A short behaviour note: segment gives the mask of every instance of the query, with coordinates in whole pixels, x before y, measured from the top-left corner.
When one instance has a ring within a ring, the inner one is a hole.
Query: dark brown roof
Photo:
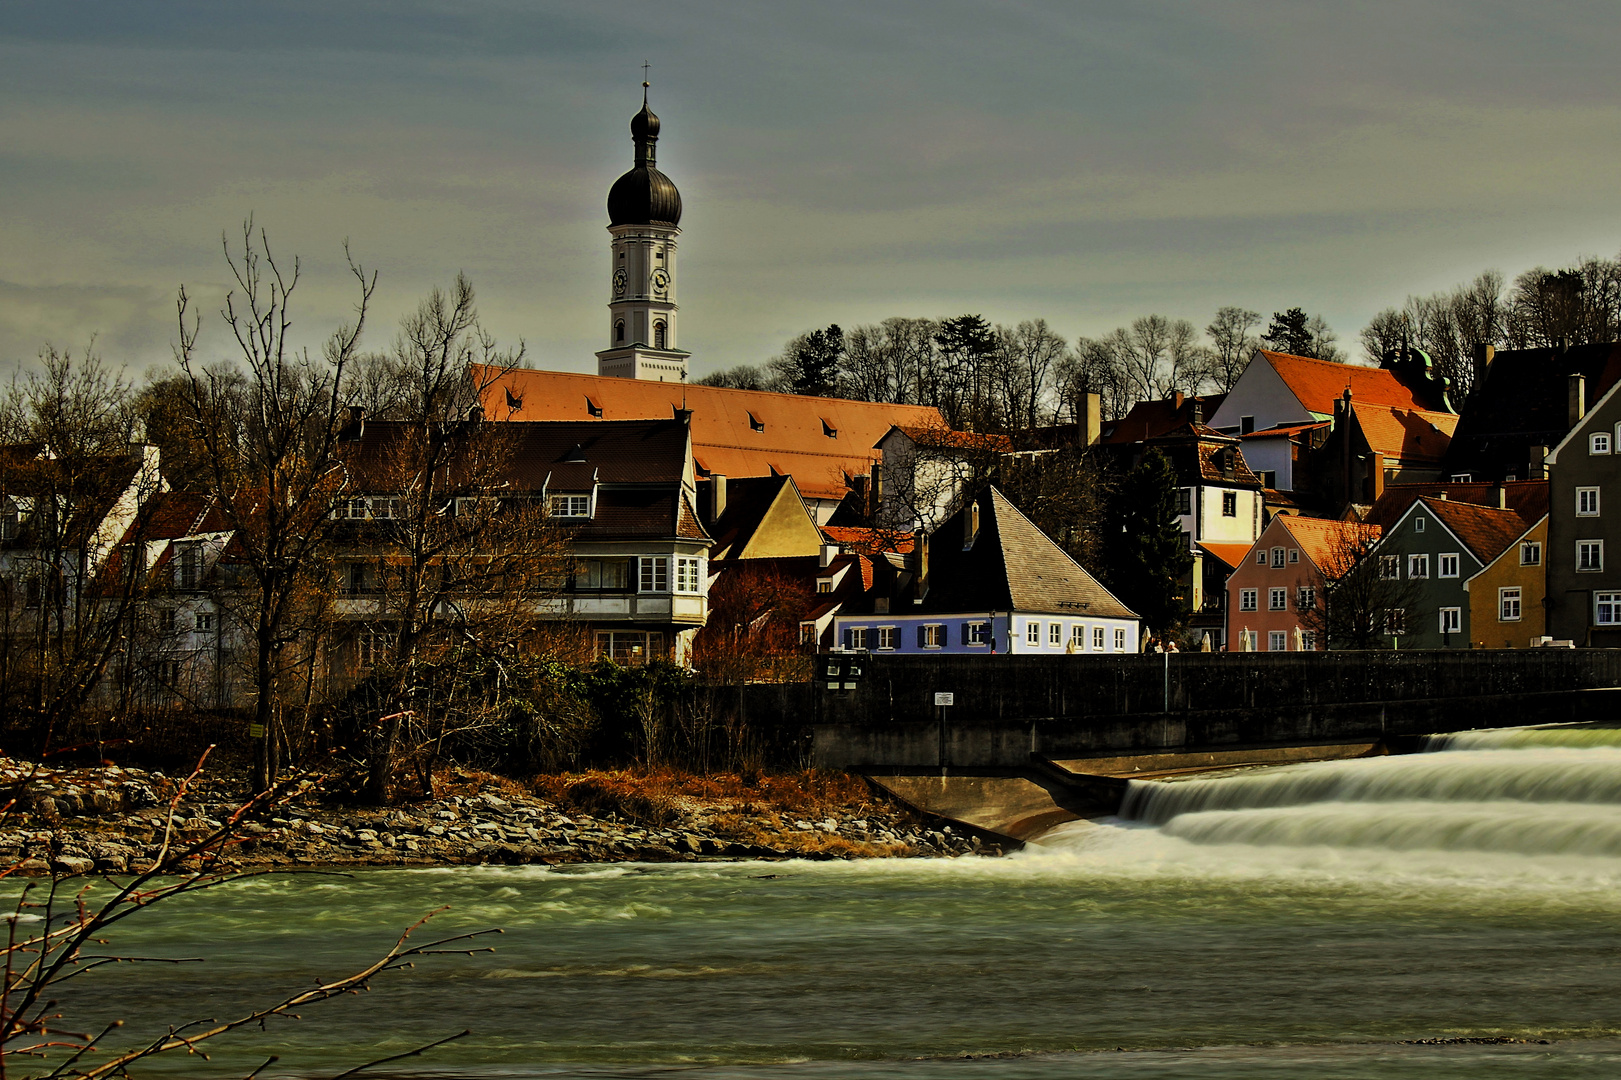
[[[111,455],[87,459],[27,457],[33,446],[13,446],[0,456],[0,495],[42,500],[41,509],[54,502],[67,506],[72,516],[62,527],[61,534],[49,542],[71,548],[89,544],[120,498],[130,487],[142,466],[141,453]],[[49,516],[35,512],[19,528],[16,538],[7,542],[6,547],[24,549],[38,546],[42,541],[40,529]]]
[[[763,477],[742,478],[727,481],[726,506],[719,518],[712,523],[709,530],[715,538],[715,554],[711,557],[720,557],[724,552],[741,550],[757,530],[784,485],[791,483],[791,478],[783,474]],[[712,498],[714,480],[700,480],[700,488]]]
[[[1187,423],[1177,430],[1149,439],[1145,445],[1158,449],[1168,458],[1181,484],[1200,482],[1259,489],[1263,485],[1245,460],[1237,437],[1224,434],[1203,424]],[[1222,459],[1229,450],[1232,454],[1232,468],[1230,472],[1223,468]]]
[[[1486,483],[1435,483],[1389,485],[1363,518],[1365,522],[1387,529],[1395,524],[1419,497],[1445,497],[1448,501],[1495,507],[1498,487],[1502,488],[1506,508],[1518,514],[1526,527],[1533,524],[1548,512],[1549,486],[1546,480],[1511,481],[1501,485]]]
[[[1470,550],[1483,566],[1490,563],[1525,532],[1528,524],[1517,514],[1512,511],[1425,497],[1420,500],[1426,509],[1449,528]]]
[[[1225,394],[1183,397],[1179,394],[1172,398],[1137,402],[1125,416],[1120,419],[1103,425],[1105,432],[1099,442],[1106,444],[1120,444],[1146,441],[1173,431],[1192,421],[1195,403],[1200,404],[1200,414],[1205,421],[1212,417],[1225,399]]]
[[[979,509],[979,531],[965,551],[963,543],[965,518],[971,511],[966,507],[944,523],[930,538],[929,559],[930,587],[919,610],[926,613],[990,611],[994,609],[1128,619],[1137,617],[1029,520],[993,485],[982,490],[974,500]]]
[[[460,449],[490,454],[499,462],[491,481],[508,484],[511,491],[590,491],[594,483],[679,483],[686,471],[688,426],[680,417],[654,420],[586,421],[517,421],[448,425],[434,437],[455,441]],[[362,490],[388,491],[392,455],[412,437],[413,426],[403,422],[366,420],[358,432],[346,431],[345,462],[351,476]]]

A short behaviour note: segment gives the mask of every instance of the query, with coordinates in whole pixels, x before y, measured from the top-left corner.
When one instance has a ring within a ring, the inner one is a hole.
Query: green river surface
[[[126,921],[114,941],[123,954],[206,958],[206,963],[102,969],[63,999],[73,1021],[123,1016],[122,1040],[192,1016],[224,1017],[364,964],[421,914],[448,905],[430,926],[442,932],[501,926],[493,955],[437,958],[383,979],[371,993],[308,1008],[303,1017],[221,1039],[210,1062],[176,1057],[151,1061],[136,1075],[241,1077],[271,1052],[282,1056],[263,1076],[318,1077],[470,1027],[471,1038],[364,1076],[817,1078],[828,1077],[1614,1077],[1621,1074],[1621,751],[1614,732],[1563,730],[1458,737],[1429,754],[1251,770],[1134,788],[1121,819],[1065,825],[1026,851],[1004,858],[392,870],[250,878]],[[1423,1045],[1415,1040],[1505,1038],[1527,1043]]]

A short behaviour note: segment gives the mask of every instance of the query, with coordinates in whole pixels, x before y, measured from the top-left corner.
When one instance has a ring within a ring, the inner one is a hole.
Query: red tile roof
[[[903,554],[912,552],[914,539],[911,533],[895,533],[889,530],[846,526],[821,526],[821,531],[827,541],[853,551],[869,554],[882,551],[890,551]]]
[[[486,415],[497,420],[589,420],[666,419],[682,408],[690,409],[694,456],[701,471],[735,477],[766,476],[775,473],[792,475],[802,494],[814,498],[843,498],[848,477],[867,473],[875,456],[872,447],[894,424],[944,428],[941,414],[932,407],[887,404],[526,369],[504,373],[480,366],[474,377],[492,380],[482,394]]]
[[[1252,548],[1251,544],[1237,543],[1209,543],[1201,542],[1199,546],[1213,555],[1230,569],[1235,569],[1244,562]]]
[[[1385,369],[1329,362],[1265,350],[1258,350],[1308,411],[1328,416],[1333,414],[1336,401],[1349,386],[1354,401],[1399,408],[1423,409],[1427,403]]]
[[[1389,485],[1364,517],[1366,522],[1388,528],[1399,520],[1420,496],[1443,497],[1450,501],[1495,507],[1498,487],[1502,487],[1505,506],[1519,515],[1527,528],[1549,512],[1549,486],[1546,480],[1508,481],[1500,485],[1488,483],[1435,483]]]
[[[1299,545],[1301,549],[1319,570],[1331,574],[1339,572],[1344,562],[1364,549],[1382,534],[1378,526],[1332,519],[1312,518],[1289,515],[1278,519]]]
[[[1107,433],[1099,441],[1105,444],[1118,444],[1138,442],[1157,437],[1181,427],[1191,421],[1195,402],[1200,403],[1202,416],[1207,420],[1214,415],[1225,399],[1225,393],[1183,398],[1180,403],[1173,399],[1137,402],[1124,417],[1104,426]]]
[[[1420,500],[1426,509],[1445,524],[1471,551],[1483,566],[1489,564],[1525,532],[1526,523],[1520,516],[1512,511],[1425,497]]]
[[[1012,448],[1011,440],[1005,435],[994,433],[963,432],[947,428],[943,423],[939,425],[896,425],[889,430],[899,430],[916,444],[923,447],[986,450],[1002,453],[1010,452]],[[884,441],[882,436],[878,442]]]
[[[1458,415],[1415,409],[1395,408],[1359,403],[1353,399],[1352,410],[1364,437],[1373,451],[1407,462],[1439,462],[1444,456],[1459,419]]]

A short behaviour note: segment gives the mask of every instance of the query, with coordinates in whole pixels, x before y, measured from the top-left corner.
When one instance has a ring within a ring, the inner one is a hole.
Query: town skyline
[[[1342,14],[1269,5],[1017,7],[992,19],[971,6],[735,14],[723,6],[519,9],[494,4],[450,16],[430,4],[394,9],[382,26],[364,8],[281,5],[199,21],[184,4],[149,5],[138,17],[92,3],[0,15],[10,152],[0,167],[13,202],[0,233],[0,364],[29,363],[45,341],[78,350],[93,333],[108,360],[138,369],[170,359],[174,289],[184,281],[208,311],[223,293],[218,237],[251,213],[281,252],[301,255],[307,272],[296,313],[312,344],[349,313],[341,244],[382,275],[367,342],[381,348],[418,295],[464,269],[477,287],[486,324],[504,341],[526,340],[533,366],[590,372],[607,323],[606,188],[628,165],[644,60],[663,125],[659,162],[684,194],[682,320],[694,376],[771,358],[793,334],[821,325],[977,311],[995,323],[1042,317],[1073,342],[1153,311],[1203,324],[1224,303],[1270,312],[1297,305],[1325,316],[1353,358],[1356,334],[1375,312],[1497,268],[1507,275],[1621,249],[1621,221],[1598,182],[1616,158],[1614,111],[1593,77],[1621,23],[1611,10],[1573,3],[1557,21],[1478,5],[1436,3]]]

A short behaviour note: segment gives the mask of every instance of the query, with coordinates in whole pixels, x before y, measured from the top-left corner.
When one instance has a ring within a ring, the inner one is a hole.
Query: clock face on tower
[[[665,292],[668,288],[670,279],[668,272],[662,268],[653,270],[651,277],[652,286],[655,292],[661,294]]]
[[[627,283],[627,273],[624,268],[620,268],[615,271],[613,278],[613,291],[615,296],[624,296]]]

